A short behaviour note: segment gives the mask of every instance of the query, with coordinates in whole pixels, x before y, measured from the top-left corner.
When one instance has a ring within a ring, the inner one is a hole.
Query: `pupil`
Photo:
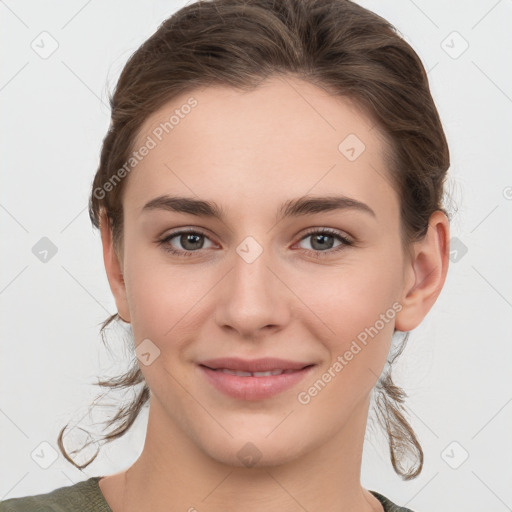
[[[192,249],[201,248],[194,245],[198,243],[198,241],[201,237],[200,235],[192,234],[184,234],[186,235],[182,235],[181,240],[182,246],[186,248],[187,249]],[[191,247],[186,246],[191,243]]]
[[[321,249],[325,249],[326,247],[326,243],[325,245],[326,239],[332,239],[332,237],[331,235],[327,235],[319,234],[321,235],[317,235],[312,239],[314,240],[313,247]],[[320,242],[320,243],[319,247],[315,247],[315,242],[316,244],[319,240]]]

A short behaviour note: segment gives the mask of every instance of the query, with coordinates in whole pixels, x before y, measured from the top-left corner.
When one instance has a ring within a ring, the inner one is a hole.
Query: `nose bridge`
[[[266,247],[252,236],[248,236],[236,247],[233,256],[233,267],[224,284],[225,289],[217,309],[217,320],[221,326],[230,326],[244,336],[256,336],[261,329],[270,326],[281,326],[287,321],[286,300],[282,284],[269,269],[276,266],[271,248]]]
[[[260,294],[269,292],[268,287],[269,284],[268,279],[270,273],[267,266],[271,264],[271,251],[269,247],[264,247],[253,237],[246,237],[235,249],[236,255],[233,259],[234,268],[233,283],[235,292],[244,292],[242,298],[247,295],[245,292],[250,291]]]

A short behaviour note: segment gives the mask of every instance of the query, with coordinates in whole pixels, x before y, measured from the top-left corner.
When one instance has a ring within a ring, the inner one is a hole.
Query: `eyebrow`
[[[344,196],[326,196],[322,197],[308,196],[304,196],[295,199],[289,200],[282,204],[277,214],[276,222],[288,217],[296,217],[311,214],[341,210],[353,210],[362,212],[370,215],[376,217],[375,212],[366,204],[355,199]],[[142,212],[154,210],[163,210],[194,215],[201,217],[207,217],[216,218],[224,222],[225,220],[225,211],[214,202],[185,197],[179,197],[166,195],[162,195],[151,200],[143,207]]]

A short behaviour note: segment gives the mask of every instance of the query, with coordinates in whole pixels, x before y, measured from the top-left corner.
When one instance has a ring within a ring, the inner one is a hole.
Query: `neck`
[[[327,443],[291,461],[279,465],[260,467],[233,467],[213,459],[199,449],[187,435],[173,424],[162,424],[162,412],[159,404],[152,395],[146,437],[142,454],[128,470],[117,475],[116,492],[110,492],[110,500],[106,481],[101,487],[114,512],[128,512],[142,510],[160,511],[179,510],[194,512],[228,512],[235,511],[256,512],[264,509],[268,512],[296,511],[353,512],[371,512],[384,510],[379,501],[360,485],[360,475],[362,451],[369,404],[368,400],[361,402],[342,431],[334,432]]]

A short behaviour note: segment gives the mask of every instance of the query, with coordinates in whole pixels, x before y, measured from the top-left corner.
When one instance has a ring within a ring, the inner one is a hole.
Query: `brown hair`
[[[139,131],[144,121],[167,102],[200,86],[221,85],[247,90],[257,87],[265,79],[279,75],[295,76],[340,96],[348,97],[370,115],[390,144],[389,174],[401,202],[401,232],[404,248],[425,236],[431,214],[438,209],[447,214],[442,205],[444,184],[449,164],[449,150],[437,110],[431,96],[426,72],[417,54],[385,19],[349,0],[207,0],[187,5],[163,22],[156,31],[127,61],[111,98],[111,125],[103,141],[99,167],[93,181],[89,207],[90,220],[98,229],[103,213],[111,228],[116,251],[122,251],[123,214],[122,203],[123,180],[113,181],[130,157]],[[374,388],[377,393],[376,411],[388,437],[391,461],[395,471],[405,479],[415,478],[423,468],[423,451],[404,413],[403,401],[406,395],[391,379],[391,366],[407,342],[408,332]],[[149,398],[150,393],[135,358],[129,371],[117,378],[98,382],[101,386],[111,389],[126,389],[141,386],[133,401],[122,407],[108,423],[112,430],[102,438],[110,442],[126,433]],[[77,465],[64,449],[62,438],[66,426],[60,431],[58,443],[63,455],[78,468],[86,467],[96,456],[83,465]],[[116,313],[103,322],[101,334],[110,323],[119,318]],[[402,468],[405,457],[413,457],[410,469]]]

